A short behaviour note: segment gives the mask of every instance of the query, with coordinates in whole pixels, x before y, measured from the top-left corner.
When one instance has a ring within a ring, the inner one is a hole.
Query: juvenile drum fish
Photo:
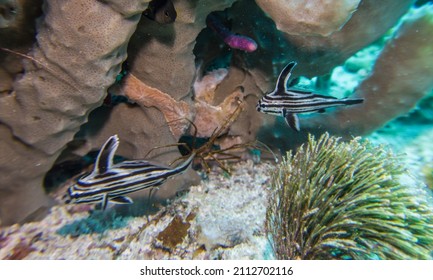
[[[151,163],[145,160],[131,160],[113,164],[113,159],[119,144],[119,139],[117,135],[112,135],[105,143],[102,147],[97,157],[93,171],[89,174],[83,176],[73,185],[68,188],[66,203],[100,203],[103,211],[107,206],[108,202],[119,204],[128,204],[133,203],[132,199],[125,195],[139,190],[158,187],[162,184],[169,178],[185,171],[190,165],[196,153],[192,153],[185,161],[174,168],[167,167]]]
[[[362,103],[364,99],[350,99],[346,98],[340,99],[330,96],[315,94],[310,91],[300,90],[299,89],[287,88],[287,83],[291,75],[292,70],[296,66],[296,62],[289,62],[281,72],[278,78],[275,89],[261,98],[256,107],[257,111],[273,115],[283,116],[290,127],[296,131],[300,131],[299,117],[296,115],[302,113],[316,112],[323,113],[326,109],[331,107],[352,105]]]

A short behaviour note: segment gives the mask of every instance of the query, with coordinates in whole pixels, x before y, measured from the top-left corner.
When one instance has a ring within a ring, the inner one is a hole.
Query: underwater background
[[[220,0],[73,0],[0,0],[0,259],[429,259],[433,258],[433,9],[432,1],[356,0]]]

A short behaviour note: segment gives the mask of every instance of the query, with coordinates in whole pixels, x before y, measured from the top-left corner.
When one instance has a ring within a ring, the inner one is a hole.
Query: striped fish
[[[83,176],[75,184],[68,188],[66,196],[66,203],[100,203],[103,211],[109,202],[117,204],[128,204],[133,203],[132,199],[125,195],[139,190],[157,187],[165,182],[169,178],[185,171],[190,165],[196,153],[192,153],[189,158],[174,168],[153,164],[144,160],[140,160],[124,161],[113,165],[113,158],[120,142],[117,135],[112,135],[105,143],[102,147],[97,157],[93,171],[89,174]]]
[[[322,113],[328,108],[338,106],[352,105],[362,103],[364,99],[348,99],[346,98],[340,99],[330,96],[315,94],[311,92],[292,88],[288,89],[287,87],[287,83],[291,75],[292,70],[296,66],[296,62],[290,62],[284,67],[279,76],[274,91],[267,94],[260,99],[256,107],[257,111],[269,114],[281,116],[285,118],[287,124],[294,130],[299,131],[300,129],[299,119],[297,115],[301,113],[317,112]]]

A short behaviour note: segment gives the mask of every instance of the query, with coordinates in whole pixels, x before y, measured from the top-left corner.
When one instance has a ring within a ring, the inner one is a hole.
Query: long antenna
[[[19,56],[32,61],[39,65],[52,75],[54,77],[67,84],[79,92],[81,92],[81,90],[73,84],[65,79],[57,75],[54,70],[50,69],[49,67],[33,57],[29,55],[24,54],[10,49],[2,47],[0,47],[0,50]]]

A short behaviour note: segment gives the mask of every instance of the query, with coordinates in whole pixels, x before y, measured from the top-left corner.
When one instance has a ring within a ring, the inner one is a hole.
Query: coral
[[[358,7],[360,0],[348,0],[344,1],[326,0],[276,0],[270,1],[256,0],[257,4],[274,20],[278,29],[289,34],[296,35],[318,35],[327,36],[340,29],[350,18],[352,14]]]
[[[317,140],[310,136],[308,143],[300,148],[295,154],[289,153],[278,168],[274,171],[271,182],[273,190],[267,213],[267,227],[276,257],[280,259],[370,259],[374,258],[385,259],[430,259],[433,248],[433,208],[426,192],[420,186],[403,184],[402,177],[406,171],[398,162],[398,158],[380,147],[374,147],[355,139],[344,143],[337,138],[325,134]]]
[[[382,52],[376,62],[370,77],[364,80],[354,94],[365,98],[366,103],[350,112],[345,112],[336,116],[346,119],[352,133],[359,135],[367,134],[381,127],[390,120],[407,113],[414,108],[417,103],[433,89],[433,82],[431,78],[433,74],[433,65],[429,62],[429,58],[433,58],[433,39],[429,35],[433,30],[433,5],[427,5],[410,13],[405,17],[401,26]]]
[[[169,127],[175,139],[179,139],[190,125],[189,121],[194,120],[194,124],[193,133],[196,128],[198,137],[210,137],[217,129],[221,128],[228,118],[239,106],[244,107],[243,102],[244,96],[241,89],[237,88],[229,95],[217,106],[211,105],[215,94],[212,89],[216,88],[216,83],[220,83],[219,71],[214,74],[210,73],[206,78],[203,86],[196,85],[195,90],[196,102],[189,104],[183,101],[177,101],[169,95],[151,87],[143,83],[130,73],[126,78],[123,87],[123,93],[131,100],[137,103],[145,109],[148,107],[156,107],[164,116]],[[212,75],[216,75],[218,77],[208,77]],[[196,113],[193,116],[192,112]]]
[[[374,42],[384,35],[389,29],[393,27],[408,10],[414,1],[410,0],[395,1],[391,0],[386,0],[379,2],[372,0],[363,0],[347,22],[338,30],[327,36],[312,36],[292,35],[284,32],[284,36],[292,45],[296,47],[295,54],[300,67],[305,68],[297,70],[309,77],[325,75],[333,68],[342,63],[356,52]],[[364,20],[367,18],[373,18],[376,20]]]
[[[144,7],[142,1],[128,1],[116,0],[100,2],[101,1],[45,1],[44,10],[44,17],[37,30],[37,41],[30,54],[34,59],[26,61],[25,74],[15,80],[12,93],[0,98],[0,117],[1,145],[0,172],[4,174],[0,188],[0,224],[7,224],[19,221],[38,209],[49,205],[49,200],[41,187],[44,175],[51,167],[55,160],[80,127],[85,122],[90,111],[99,106],[105,97],[107,88],[113,83],[120,70],[120,65],[126,58],[126,44],[134,31]]]
[[[428,5],[413,11],[403,18],[402,22],[394,35],[387,43],[376,61],[370,76],[363,80],[352,95],[365,99],[364,103],[356,107],[343,109],[326,114],[311,116],[300,120],[304,133],[297,135],[288,131],[285,127],[283,122],[277,121],[273,127],[259,133],[265,137],[269,137],[277,131],[281,132],[273,142],[278,146],[287,146],[284,139],[291,139],[293,143],[302,143],[306,138],[308,133],[319,135],[327,131],[331,133],[347,137],[354,135],[366,135],[381,127],[394,118],[407,113],[414,108],[417,103],[433,89],[433,81],[431,77],[433,73],[433,66],[428,58],[433,56],[432,37],[428,35],[433,31],[433,21],[431,20],[433,12],[433,5]],[[264,142],[273,141],[267,138]]]
[[[254,164],[251,160],[233,165],[233,175],[229,177],[222,177],[219,169],[210,173],[208,179],[193,187],[190,191],[176,197],[166,206],[156,212],[152,211],[132,217],[130,213],[124,213],[117,208],[109,209],[109,212],[94,212],[89,214],[81,205],[59,205],[52,207],[48,216],[42,220],[21,225],[17,224],[0,228],[0,259],[15,257],[27,259],[230,259],[262,259],[268,245],[264,229],[267,196],[266,184],[272,167],[269,163]],[[207,242],[213,246],[204,246],[204,230],[209,233],[217,238]],[[231,223],[230,229],[225,229],[223,225]],[[211,220],[217,221],[210,225]],[[213,207],[218,205],[218,211]]]
[[[188,119],[192,119],[192,113],[187,103],[183,101],[177,101],[169,95],[164,93],[157,89],[149,86],[139,80],[132,74],[128,74],[124,80],[124,84],[123,88],[125,96],[127,96],[129,100],[133,101],[144,107],[157,107],[157,109],[163,113],[165,120],[169,126],[174,137],[177,139],[185,133],[185,127],[189,127]]]
[[[272,78],[278,76],[280,69],[290,61],[297,61],[299,67],[295,74],[310,77],[326,75],[336,66],[342,63],[353,54],[377,40],[396,24],[402,15],[407,12],[414,0],[397,1],[389,0],[379,2],[372,0],[363,0],[348,21],[339,29],[327,36],[317,35],[294,35],[287,33],[283,29],[277,30],[273,18],[268,18],[259,7],[249,1],[241,0],[235,3],[227,12],[233,26],[233,32],[247,35],[258,42],[258,50],[252,55],[238,54],[234,53],[243,63],[236,62],[235,67],[239,67],[254,76],[253,82],[260,86],[263,92],[270,91],[273,83]],[[208,41],[215,47],[208,47],[212,50],[219,45],[214,42]],[[365,18],[375,18],[377,21],[366,21]],[[288,14],[297,12],[287,8]],[[285,9],[281,9],[275,13],[284,13]],[[299,18],[299,25],[303,24]],[[269,2],[263,1],[267,6]],[[263,78],[268,81],[264,83]],[[242,13],[241,17],[237,16]],[[322,12],[325,14],[330,12]]]
[[[4,175],[0,188],[0,223],[7,224],[20,221],[34,213],[42,212],[52,204],[42,189],[43,177],[52,166],[95,151],[109,135],[118,134],[124,143],[119,149],[119,155],[129,159],[143,158],[155,144],[163,145],[176,143],[182,135],[194,134],[185,118],[195,122],[198,137],[208,137],[223,123],[226,116],[242,101],[242,111],[225,131],[221,142],[228,146],[234,143],[244,143],[256,139],[258,135],[268,143],[285,149],[293,147],[306,138],[307,132],[322,133],[325,129],[343,135],[367,133],[412,106],[420,96],[416,94],[409,102],[391,113],[378,106],[361,107],[370,110],[377,110],[376,117],[382,120],[367,124],[363,114],[358,111],[341,110],[329,113],[323,120],[312,118],[309,124],[300,123],[305,130],[300,135],[293,135],[277,121],[257,113],[255,107],[258,99],[272,88],[279,71],[291,59],[299,62],[295,75],[310,77],[321,75],[330,75],[330,71],[360,49],[380,38],[407,11],[413,0],[391,1],[340,1],[343,8],[335,8],[330,1],[307,1],[321,5],[313,11],[299,6],[295,11],[273,7],[283,4],[299,5],[299,1],[275,1],[265,8],[264,1],[257,1],[266,13],[252,0],[227,0],[173,1],[177,16],[173,22],[161,24],[141,15],[150,0],[133,1],[115,0],[44,1],[42,14],[36,27],[35,20],[41,13],[42,1],[4,0],[0,2],[0,35],[16,40],[1,40],[0,67],[0,172]],[[226,34],[242,34],[242,38],[251,38],[257,45],[251,44],[254,53],[228,47],[205,23],[209,15],[219,18]],[[194,172],[190,172],[179,182],[172,181],[164,187],[167,191],[165,198],[183,188],[199,177]],[[173,147],[151,153],[150,158],[168,163],[180,155],[177,149]],[[393,42],[414,50],[407,53],[414,55],[423,44],[404,44],[396,38]],[[109,104],[108,100],[117,94],[127,96],[129,100],[120,104]],[[313,15],[308,12],[313,12],[315,22],[322,21],[320,25],[307,23],[300,15]],[[279,16],[289,11],[293,16],[289,27]],[[361,86],[357,92],[373,100],[367,86]],[[17,9],[15,14],[3,7]],[[364,83],[377,84],[372,78]],[[378,72],[386,81],[390,77]],[[397,103],[398,99],[387,100],[383,101]],[[118,77],[122,63],[124,72]],[[108,90],[109,96],[102,106]],[[367,22],[365,18],[377,18]],[[378,104],[386,104],[376,98]],[[356,112],[355,118],[350,112]]]
[[[130,71],[135,76],[141,81],[150,86],[168,94],[177,101],[189,95],[192,83],[195,77],[195,59],[192,51],[194,47],[197,35],[206,24],[205,21],[207,14],[213,11],[223,9],[229,7],[235,0],[213,1],[209,0],[205,1],[176,1],[174,4],[176,10],[178,11],[176,21],[171,24],[161,25],[143,16],[134,34],[128,47],[128,60]]]

